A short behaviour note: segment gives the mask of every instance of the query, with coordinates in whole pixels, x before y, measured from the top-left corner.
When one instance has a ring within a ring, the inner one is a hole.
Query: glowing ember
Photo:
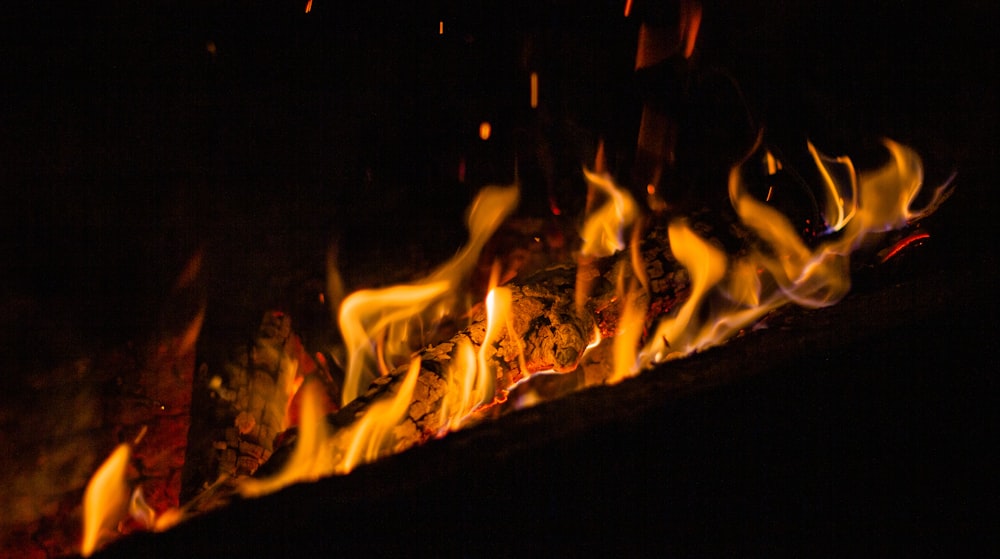
[[[537,72],[532,72],[530,75],[530,107],[534,109],[538,107],[538,76]]]

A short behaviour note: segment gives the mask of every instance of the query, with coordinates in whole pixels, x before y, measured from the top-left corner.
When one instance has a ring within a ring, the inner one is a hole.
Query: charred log
[[[494,396],[478,413],[506,400],[508,393],[521,382],[541,373],[580,374],[583,355],[598,339],[614,336],[620,310],[616,287],[618,274],[629,273],[626,253],[573,266],[552,267],[510,284],[511,298],[510,318],[502,334],[488,349],[489,360],[496,370]],[[486,309],[481,304],[472,314],[469,325],[445,341],[430,345],[418,352],[420,367],[416,388],[405,419],[395,430],[396,443],[391,448],[396,452],[421,444],[447,430],[450,418],[441,412],[448,385],[449,366],[455,362],[458,348],[467,343],[479,352],[486,336],[487,320]],[[650,320],[670,310],[687,289],[687,275],[670,254],[665,227],[651,227],[642,243],[643,273],[649,288],[647,292]],[[336,428],[349,426],[375,403],[396,394],[408,370],[405,365],[373,382],[366,392],[328,419]],[[283,439],[287,444],[259,472],[263,475],[278,471],[296,441],[293,432]],[[585,286],[589,294],[582,308],[578,306],[577,290]],[[591,379],[591,385],[604,379]],[[580,276],[589,276],[581,283]]]

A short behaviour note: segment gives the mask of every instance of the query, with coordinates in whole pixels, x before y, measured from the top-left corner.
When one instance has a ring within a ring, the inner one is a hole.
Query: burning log
[[[329,374],[306,353],[300,338],[292,331],[290,315],[279,311],[266,312],[254,339],[225,364],[226,381],[217,375],[210,380],[209,385],[217,396],[215,414],[226,419],[218,431],[218,437],[213,443],[216,477],[237,478],[252,475],[258,467],[269,459],[274,449],[277,436],[288,428],[293,419],[287,409],[290,399],[305,377],[317,372],[325,381],[329,381]]]
[[[472,312],[469,325],[445,341],[429,345],[417,353],[419,368],[411,398],[404,418],[393,430],[391,442],[383,447],[384,453],[395,453],[419,444],[484,415],[485,411],[506,400],[508,392],[537,374],[578,372],[584,354],[604,339],[615,335],[622,307],[618,290],[618,277],[627,272],[628,252],[608,257],[588,260],[577,267],[565,265],[546,269],[505,287],[510,293],[510,308],[501,334],[490,338],[490,313],[487,305],[480,305]],[[655,226],[647,232],[641,253],[645,266],[641,274],[650,287],[646,307],[651,309],[650,319],[672,308],[688,288],[688,275],[671,256],[664,226]],[[367,391],[327,419],[336,427],[347,428],[366,415],[377,403],[389,400],[399,393],[411,370],[411,365],[404,365],[372,382]],[[488,387],[471,406],[458,410],[447,400],[454,395],[454,377],[462,375],[463,354],[480,354],[489,365],[493,377],[481,381]],[[261,469],[260,474],[273,473],[284,464],[297,437],[289,436],[285,446]],[[582,308],[578,305],[577,290],[590,289]],[[605,381],[591,378],[592,384]]]
[[[905,146],[886,141],[892,159],[879,170],[851,177],[850,213],[843,206],[842,186],[830,180],[829,231],[842,233],[808,246],[793,225],[780,213],[748,194],[742,166],[734,167],[730,175],[730,197],[737,220],[723,230],[738,250],[725,252],[707,239],[722,235],[696,231],[689,218],[674,219],[664,227],[652,227],[643,248],[625,252],[620,237],[622,225],[630,219],[628,200],[603,176],[586,173],[592,188],[604,190],[609,201],[591,215],[618,217],[593,228],[594,237],[588,237],[589,221],[584,227],[585,244],[578,268],[551,269],[510,287],[494,289],[487,298],[487,308],[474,312],[470,325],[445,342],[423,348],[408,364],[387,372],[332,420],[344,433],[333,448],[318,450],[336,454],[332,464],[309,470],[309,476],[350,471],[354,464],[404,450],[474,419],[480,409],[505,400],[510,390],[522,380],[544,372],[563,373],[576,370],[586,349],[603,336],[629,332],[615,341],[613,370],[596,381],[616,382],[642,368],[716,345],[790,301],[806,307],[828,306],[842,299],[850,288],[850,254],[869,233],[898,229],[929,214],[947,197],[947,184],[938,189],[925,209],[910,208],[923,179],[919,157]],[[685,290],[689,295],[676,313],[668,313]],[[661,317],[652,335],[647,330],[651,318]],[[816,153],[816,165],[824,170],[827,160]],[[586,249],[594,239],[602,239],[593,250]],[[359,459],[358,445],[367,448]],[[642,340],[641,354],[635,347]]]

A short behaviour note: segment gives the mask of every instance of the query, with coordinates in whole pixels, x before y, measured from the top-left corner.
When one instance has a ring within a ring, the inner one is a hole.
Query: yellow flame
[[[448,388],[442,403],[440,414],[443,430],[458,430],[475,410],[492,402],[496,396],[496,366],[490,364],[492,346],[500,337],[501,329],[507,325],[513,295],[509,289],[501,287],[492,288],[486,298],[487,323],[484,339],[477,352],[469,339],[461,339],[457,347],[455,357],[447,371],[447,382]]]
[[[288,408],[292,403],[294,396],[304,381],[304,377],[298,375],[298,362],[294,359],[283,356],[279,362],[279,370],[277,382],[277,389],[272,394],[271,401],[267,402],[268,412],[282,418],[281,424],[282,430],[289,428],[291,415]]]
[[[239,492],[246,497],[254,497],[268,494],[294,483],[313,481],[334,474],[346,474],[360,464],[370,462],[392,451],[395,440],[394,430],[406,416],[420,372],[420,359],[414,357],[405,376],[395,394],[374,403],[355,423],[332,433],[326,420],[321,388],[317,382],[307,382],[302,388],[300,429],[292,453],[280,472],[269,478],[263,479],[247,478],[240,483]]]
[[[728,260],[723,252],[698,236],[684,220],[677,220],[668,226],[668,236],[671,249],[678,262],[688,270],[691,284],[689,297],[680,308],[676,315],[661,321],[649,343],[643,351],[641,359],[645,363],[662,361],[672,354],[684,354],[693,349],[692,335],[696,333],[697,318],[695,314],[701,307],[702,302],[709,290],[719,282],[726,272]]]
[[[462,421],[474,407],[473,402],[477,400],[475,396],[475,386],[486,380],[481,378],[482,369],[478,366],[478,362],[474,346],[470,340],[463,338],[457,344],[454,357],[447,371],[447,391],[442,402],[440,412],[440,423],[444,432],[457,429],[461,425]]]
[[[460,428],[475,410],[494,401],[497,395],[496,384],[496,368],[488,364],[491,355],[489,350],[500,337],[501,328],[505,326],[510,330],[510,309],[512,302],[512,293],[508,288],[498,287],[500,276],[500,262],[494,262],[491,271],[488,294],[484,302],[487,316],[487,323],[478,352],[474,349],[472,341],[468,338],[462,338],[457,344],[455,356],[446,371],[447,388],[439,413],[439,422],[442,427],[441,434]],[[523,353],[520,357],[523,363]]]
[[[468,242],[458,254],[425,278],[413,284],[355,292],[345,298],[340,308],[339,325],[347,352],[346,376],[343,389],[343,404],[351,402],[374,377],[372,366],[384,373],[393,369],[412,352],[413,347],[423,341],[413,339],[412,322],[418,319],[432,321],[454,312],[459,300],[459,288],[472,271],[485,244],[503,221],[517,205],[519,194],[517,186],[505,187],[487,187],[479,193],[467,212],[467,223],[470,233]],[[373,343],[378,345],[383,358],[377,358]]]
[[[584,169],[584,173],[589,185],[606,197],[605,203],[592,211],[586,218],[580,234],[584,242],[580,252],[586,256],[602,257],[611,255],[625,247],[623,235],[624,230],[633,223],[637,215],[637,207],[631,195],[625,190],[617,187],[608,174],[598,174]]]
[[[83,502],[84,512],[81,554],[86,557],[92,554],[101,542],[106,532],[113,529],[124,516],[129,498],[129,491],[125,479],[126,470],[131,453],[129,445],[121,443],[99,468],[89,482],[85,490]]]
[[[388,398],[377,403],[352,427],[339,432],[336,440],[338,449],[345,448],[343,459],[339,461],[334,471],[342,474],[350,472],[356,465],[373,461],[383,455],[391,446],[395,439],[393,430],[406,416],[421,368],[420,358],[414,358],[397,392],[392,398]],[[346,441],[346,445],[341,444]]]
[[[333,464],[333,455],[328,443],[330,439],[321,397],[320,389],[315,382],[309,382],[302,387],[303,395],[301,399],[300,428],[292,453],[281,472],[270,478],[262,479],[247,478],[239,487],[241,494],[252,497],[268,494],[293,483],[314,480],[332,472]]]
[[[918,154],[910,148],[886,138],[883,142],[893,159],[885,165],[874,171],[861,174],[859,178],[859,204],[856,236],[860,237],[869,232],[879,232],[901,227],[910,222],[918,220],[934,212],[951,194],[950,183],[946,183],[937,188],[925,208],[917,209],[911,207],[920,191],[923,181],[923,169],[922,162]]]
[[[636,281],[626,281],[624,263],[620,263],[616,290],[622,303],[622,308],[613,340],[613,371],[611,377],[607,380],[608,384],[614,384],[634,375],[639,371],[639,343],[642,337],[647,309],[641,298],[643,291],[637,288]],[[626,287],[627,282],[631,287]]]
[[[699,239],[684,226],[672,224],[669,231],[671,246],[679,262],[688,269],[692,284],[691,295],[676,314],[663,320],[643,350],[641,360],[646,365],[720,343],[740,329],[750,325],[775,308],[790,302],[813,308],[835,304],[847,294],[851,285],[849,256],[871,234],[901,227],[934,211],[951,194],[947,184],[937,189],[926,207],[918,210],[911,208],[923,181],[922,164],[917,154],[904,146],[886,139],[885,145],[891,157],[890,161],[875,171],[854,175],[853,163],[846,157],[832,158],[822,155],[810,144],[809,148],[824,180],[828,198],[827,215],[831,230],[839,234],[812,248],[807,245],[787,218],[771,206],[752,197],[743,182],[740,166],[734,167],[730,174],[729,188],[731,202],[744,225],[762,241],[764,247],[749,252],[728,266],[721,252]],[[707,313],[703,302],[710,295],[712,304]],[[847,174],[846,178],[835,178],[834,173]],[[779,161],[770,168],[780,168]]]
[[[833,158],[820,153],[811,142],[807,142],[807,147],[822,177],[826,195],[826,204],[824,216],[828,226],[828,231],[839,231],[852,219],[856,210],[854,204],[857,194],[857,176],[852,162],[849,158],[844,156]],[[833,177],[838,171],[847,175],[845,179],[838,180]],[[839,183],[847,182],[846,187]]]

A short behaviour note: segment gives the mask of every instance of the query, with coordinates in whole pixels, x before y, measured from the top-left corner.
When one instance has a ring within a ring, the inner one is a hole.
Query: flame
[[[616,291],[622,303],[622,308],[613,340],[612,352],[613,356],[613,371],[606,383],[615,384],[638,373],[639,369],[639,344],[643,333],[647,309],[642,300],[645,290],[637,288],[638,278],[634,278],[630,281],[626,280],[624,263],[620,263]],[[627,282],[631,287],[626,287]]]
[[[825,187],[826,197],[825,219],[828,225],[827,232],[839,231],[852,219],[856,211],[855,200],[857,193],[857,177],[853,164],[849,158],[843,156],[834,158],[829,157],[820,153],[811,142],[807,142],[807,147],[821,175]],[[833,177],[838,171],[847,177],[838,180]],[[769,170],[773,159],[769,152]],[[845,188],[841,183],[847,183]]]
[[[328,426],[326,422],[319,388],[315,382],[308,382],[302,388],[300,428],[294,449],[284,468],[273,477],[264,479],[247,479],[239,487],[240,493],[249,497],[265,495],[296,482],[314,480],[333,472],[333,454],[328,447],[330,439]]]
[[[827,205],[824,212],[829,224],[828,233],[836,233],[814,248],[807,246],[787,217],[766,203],[752,197],[745,186],[740,164],[731,170],[729,183],[730,199],[743,224],[757,236],[761,245],[730,264],[720,251],[698,237],[682,222],[671,224],[669,231],[670,243],[677,260],[688,270],[692,284],[690,297],[676,314],[661,321],[655,333],[641,352],[643,364],[648,365],[718,344],[772,310],[789,302],[811,308],[831,305],[843,298],[851,287],[849,255],[871,234],[901,228],[932,213],[951,194],[950,181],[936,190],[925,208],[912,208],[923,181],[922,163],[914,150],[890,140],[884,140],[890,159],[885,165],[871,172],[856,174],[851,160],[845,157],[832,158],[822,155],[810,144],[809,149],[819,169],[827,191]],[[709,299],[713,303],[708,313],[704,307]],[[781,168],[777,163],[769,168]]]
[[[425,278],[414,284],[354,292],[342,301],[339,316],[339,325],[347,352],[347,366],[343,392],[343,405],[351,402],[374,377],[369,366],[374,365],[383,375],[393,369],[410,354],[418,336],[413,331],[413,322],[420,319],[432,322],[454,311],[458,301],[458,289],[471,272],[485,244],[518,202],[519,192],[516,186],[506,187],[489,187],[482,190],[469,208],[467,222],[470,233],[468,242],[458,254]]]
[[[131,454],[130,445],[121,443],[97,470],[86,487],[83,500],[84,514],[81,553],[85,558],[95,551],[107,532],[114,529],[125,514],[125,507],[129,500],[129,491],[125,480],[126,470]]]
[[[625,190],[618,187],[606,172],[599,172],[605,168],[603,144],[600,144],[595,162],[596,173],[586,169],[583,171],[588,183],[587,214],[579,234],[583,242],[577,261],[577,273],[575,295],[576,312],[585,313],[585,304],[590,294],[593,279],[597,276],[593,265],[594,259],[609,256],[624,248],[624,230],[636,221],[638,209],[631,195]],[[602,205],[594,208],[599,193],[605,199]]]
[[[637,206],[630,194],[626,191],[616,186],[607,173],[598,174],[584,169],[584,175],[592,188],[606,197],[606,202],[590,213],[586,219],[580,233],[583,243],[581,253],[586,256],[601,257],[609,256],[625,248],[623,231],[634,222],[637,216]]]
[[[507,324],[512,297],[511,290],[501,287],[493,287],[486,298],[487,325],[483,341],[477,353],[470,340],[464,339],[459,342],[455,358],[448,370],[448,388],[443,401],[440,413],[442,427],[447,430],[456,430],[460,428],[472,412],[484,405],[490,404],[496,396],[496,367],[489,363],[490,354],[489,350],[500,337],[501,328]]]
[[[346,453],[333,472],[343,474],[351,471],[356,465],[373,461],[383,455],[394,439],[393,430],[405,417],[413,396],[413,392],[420,372],[420,358],[414,358],[400,387],[394,397],[379,402],[366,413],[357,424],[350,429],[339,432],[338,441],[347,440]]]
[[[303,387],[304,392],[301,402],[301,427],[292,453],[282,470],[273,477],[262,479],[249,478],[242,481],[238,490],[244,497],[255,497],[268,494],[294,483],[313,481],[330,475],[348,473],[358,465],[372,461],[390,452],[395,438],[393,430],[406,417],[420,370],[420,358],[413,358],[406,374],[394,395],[375,403],[353,424],[332,433],[326,421],[322,390],[317,382],[307,382]]]
[[[702,13],[702,7],[698,1],[682,1],[680,5],[681,13],[681,17],[679,29],[679,33],[682,38],[683,46],[683,54],[684,58],[690,58],[693,53],[701,23]]]
[[[610,348],[614,368],[604,382],[614,384],[639,373],[651,365],[717,345],[781,305],[791,302],[808,307],[822,307],[839,301],[850,289],[849,255],[872,234],[906,226],[933,212],[951,193],[949,182],[936,190],[923,208],[913,208],[923,181],[922,161],[911,149],[886,139],[889,162],[876,170],[858,174],[849,158],[825,156],[808,144],[827,193],[823,213],[828,225],[824,235],[812,247],[804,241],[790,220],[767,202],[751,195],[743,177],[747,161],[732,168],[729,178],[729,197],[738,218],[757,241],[733,259],[697,233],[685,218],[674,219],[668,226],[669,249],[689,276],[688,298],[660,322],[642,346],[647,318],[649,281],[640,246],[642,228],[634,200],[605,173],[583,171],[590,187],[589,212],[583,225],[577,284],[577,309],[583,311],[589,283],[596,273],[595,259],[624,250],[624,231],[631,226],[630,253],[618,261],[615,299],[621,307]],[[348,426],[333,431],[328,421],[320,382],[302,381],[294,359],[282,359],[276,405],[300,405],[299,429],[294,448],[280,472],[271,478],[242,480],[236,489],[246,497],[261,496],[291,484],[352,471],[355,467],[397,451],[402,443],[397,434],[408,417],[422,369],[421,357],[411,355],[421,339],[414,325],[457,311],[458,295],[490,237],[514,208],[519,196],[517,187],[483,189],[468,211],[469,240],[456,256],[416,283],[352,293],[340,304],[339,321],[348,359],[343,403],[352,401],[376,370],[387,376],[385,392]],[[485,406],[505,398],[510,387],[498,391],[493,348],[511,328],[512,290],[498,285],[499,269],[495,264],[485,302],[487,320],[481,339],[460,340],[445,371],[446,390],[438,414],[441,435],[464,426]],[[131,447],[121,444],[93,476],[84,496],[84,533],[80,552],[89,556],[125,515],[130,493],[125,478]],[[132,495],[130,514],[142,527],[163,530],[183,518],[184,510],[171,509],[158,516],[144,501],[138,488]],[[341,288],[333,251],[328,256],[331,298],[338,299]],[[769,176],[783,167],[781,162],[768,150],[764,158]],[[887,253],[886,260],[899,249],[926,236],[923,232],[910,235]],[[204,316],[198,315],[184,338],[196,339]],[[518,396],[525,406],[539,396],[530,389]],[[589,350],[601,343],[600,330],[596,328]]]
[[[696,340],[692,339],[697,332],[697,319],[694,313],[701,308],[702,302],[709,290],[721,280],[727,269],[728,260],[724,253],[694,233],[685,220],[677,220],[669,225],[668,232],[670,247],[677,261],[688,270],[691,284],[690,296],[680,308],[676,315],[661,321],[649,344],[643,351],[643,361],[648,363],[651,357],[653,362],[663,361],[669,355],[683,354],[693,349]]]
[[[271,401],[266,404],[270,407],[270,413],[282,418],[282,430],[290,428],[293,415],[289,409],[293,402],[293,398],[303,383],[305,377],[298,374],[298,361],[282,355],[279,365],[277,384],[278,390],[274,391]]]

